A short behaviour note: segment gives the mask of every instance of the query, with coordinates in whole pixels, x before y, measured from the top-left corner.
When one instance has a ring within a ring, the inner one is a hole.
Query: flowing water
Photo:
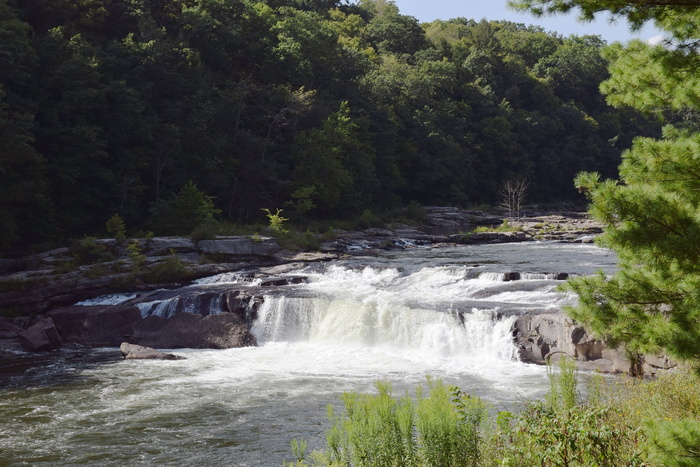
[[[515,244],[408,250],[314,265],[293,274],[308,276],[308,283],[282,287],[266,296],[252,330],[260,347],[222,350],[173,350],[188,359],[177,361],[125,361],[116,349],[64,349],[46,354],[0,353],[0,465],[198,465],[274,466],[292,458],[288,443],[294,438],[306,438],[310,449],[323,447],[323,431],[330,425],[325,415],[328,404],[339,405],[338,396],[345,391],[373,392],[376,380],[390,380],[397,396],[412,390],[429,375],[489,401],[497,409],[516,409],[523,401],[542,396],[548,387],[544,368],[518,362],[510,328],[517,315],[530,310],[557,309],[574,299],[556,291],[555,273],[589,274],[600,268],[611,272],[615,263],[615,255],[594,246],[550,243]],[[242,274],[226,274],[198,281],[191,288],[202,290],[259,285]],[[167,314],[167,303],[143,304],[142,313]],[[511,271],[520,272],[520,281],[503,281]],[[105,298],[117,302],[131,296]]]

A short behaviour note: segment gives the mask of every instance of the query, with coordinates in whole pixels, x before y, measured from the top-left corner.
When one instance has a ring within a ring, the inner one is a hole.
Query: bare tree
[[[508,211],[508,216],[520,219],[522,206],[529,187],[529,181],[523,178],[519,178],[514,180],[509,180],[504,183],[499,191],[499,195],[501,199],[501,206]]]

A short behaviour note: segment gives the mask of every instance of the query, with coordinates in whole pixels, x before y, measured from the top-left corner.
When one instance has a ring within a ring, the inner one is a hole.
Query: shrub
[[[177,254],[172,253],[168,257],[152,266],[142,273],[141,278],[144,282],[156,284],[174,282],[180,282],[189,279],[192,275],[190,270]]]
[[[95,237],[86,236],[83,239],[73,242],[70,247],[71,254],[75,258],[77,265],[91,264],[110,260],[114,257],[105,245],[98,243]]]
[[[614,385],[605,385],[602,377],[592,377],[588,387],[588,396],[584,399],[577,391],[577,381],[573,361],[562,360],[559,369],[549,367],[550,391],[543,400],[526,404],[519,413],[500,412],[489,417],[482,401],[428,379],[428,393],[425,398],[419,387],[416,402],[407,395],[399,399],[392,398],[390,383],[377,383],[378,395],[350,393],[342,396],[346,414],[337,417],[329,407],[332,424],[326,435],[326,450],[312,453],[308,460],[298,440],[295,445],[296,467],[327,465],[348,466],[427,466],[480,465],[564,467],[661,465],[679,467],[700,465],[700,377],[687,367],[650,381],[616,379]]]
[[[217,235],[219,231],[220,227],[219,222],[212,218],[210,218],[205,222],[196,227],[191,233],[190,236],[191,239],[195,244],[202,240],[210,240],[214,239]]]
[[[375,227],[382,227],[384,224],[380,218],[369,209],[365,209],[362,213],[358,219],[356,224],[357,228],[361,229],[365,229]]]
[[[157,234],[170,235],[187,235],[194,231],[197,227],[213,219],[220,211],[214,207],[213,198],[205,194],[190,180],[181,190],[180,193],[166,201],[162,201],[154,207],[152,219],[153,227]]]
[[[329,406],[329,417],[334,424],[327,433],[327,447],[325,451],[313,453],[309,464],[299,455],[298,442],[295,454],[298,466],[311,465],[346,465],[374,467],[411,466],[433,465],[438,466],[471,466],[477,464],[479,457],[480,427],[486,413],[485,407],[480,399],[463,394],[458,389],[445,387],[441,382],[428,379],[428,395],[424,398],[420,387],[417,391],[417,403],[407,395],[398,399],[393,398],[391,384],[384,382],[376,383],[378,395],[347,393],[342,396],[345,409],[345,416],[336,416]]]
[[[268,209],[264,208],[261,210],[265,211],[269,221],[269,228],[272,233],[276,235],[287,233],[287,230],[282,226],[288,219],[281,216],[281,212],[284,210],[278,208],[274,214]]]
[[[138,273],[145,266],[146,260],[146,256],[143,254],[141,244],[136,240],[129,242],[127,248],[129,253],[130,263],[130,267],[133,273]]]
[[[278,244],[284,249],[292,252],[301,251],[318,251],[322,241],[314,235],[309,229],[303,233],[297,232],[285,232],[277,235],[276,239]]]
[[[581,399],[576,391],[577,387],[574,362],[563,358],[558,372],[549,367],[550,391],[544,400],[528,404],[523,412],[513,419],[509,430],[506,426],[500,436],[507,435],[509,442],[503,446],[499,461],[507,465],[578,466],[604,465],[613,466],[642,465],[639,429],[625,423],[623,413],[618,407],[603,401],[596,390],[591,391],[593,396],[588,400]]]
[[[418,224],[424,224],[428,221],[426,209],[414,200],[407,206],[405,213],[406,217],[410,220]]]
[[[123,220],[119,214],[114,214],[106,223],[106,228],[108,233],[110,233],[119,244],[123,244],[126,239],[126,228],[125,224]]]

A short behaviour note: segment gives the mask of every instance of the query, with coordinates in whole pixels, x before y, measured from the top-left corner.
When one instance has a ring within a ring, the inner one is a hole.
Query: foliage
[[[338,417],[329,406],[329,417],[334,424],[327,434],[327,449],[311,456],[312,465],[305,462],[297,453],[298,465],[409,466],[433,465],[450,466],[469,466],[478,464],[481,440],[480,427],[486,413],[485,405],[481,400],[463,393],[457,388],[445,387],[441,382],[428,379],[428,394],[423,395],[422,388],[418,388],[416,402],[408,395],[398,399],[393,398],[390,384],[383,382],[376,383],[378,395],[347,393],[342,396],[346,415]]]
[[[23,292],[30,289],[30,288],[39,286],[44,284],[45,280],[41,278],[29,278],[25,279],[11,278],[10,279],[0,280],[0,293],[21,291]]]
[[[130,267],[132,274],[136,275],[142,271],[146,263],[146,257],[143,253],[143,250],[139,241],[137,240],[133,240],[128,243],[127,249],[129,254],[130,263]]]
[[[233,225],[260,222],[264,206],[282,206],[296,224],[354,220],[368,209],[373,213],[392,212],[412,201],[422,205],[469,205],[494,202],[504,181],[526,176],[531,182],[529,197],[533,202],[571,201],[578,196],[567,181],[583,169],[614,177],[621,150],[629,146],[634,135],[657,136],[660,125],[636,111],[605,107],[598,89],[608,61],[618,62],[617,52],[606,52],[597,38],[565,38],[522,24],[461,18],[422,25],[413,17],[402,15],[394,2],[371,0],[356,2],[279,0],[274,2],[201,0],[162,2],[49,2],[0,0],[0,251],[18,254],[41,244],[56,244],[103,231],[103,213],[117,213],[133,230],[153,229],[158,235],[188,235],[211,218]],[[689,94],[694,90],[682,79],[674,89]],[[668,118],[687,119],[693,115],[676,110]],[[610,82],[612,88],[624,88],[624,81]],[[640,74],[634,83],[650,79]],[[653,16],[668,23],[671,17]]]
[[[661,138],[637,137],[630,149],[623,153],[619,181],[605,180],[597,173],[583,173],[576,177],[575,185],[591,202],[590,213],[605,225],[605,233],[599,239],[600,244],[615,251],[620,258],[619,271],[611,276],[602,275],[572,279],[566,287],[580,296],[578,305],[569,311],[570,315],[613,344],[625,344],[631,352],[651,352],[666,351],[678,358],[700,362],[700,304],[697,292],[700,279],[697,260],[700,249],[700,197],[698,199],[700,135],[696,114],[700,93],[698,39],[700,35],[700,8],[695,3],[669,2],[642,6],[637,2],[616,2],[604,0],[511,2],[537,13],[566,11],[575,6],[581,7],[582,15],[588,18],[603,10],[626,19],[636,28],[650,19],[674,39],[663,46],[652,46],[635,40],[626,45],[615,44],[602,53],[610,63],[610,77],[600,85],[609,103],[620,108],[634,107],[666,122]]]
[[[126,239],[126,227],[124,221],[119,214],[114,214],[111,218],[107,220],[106,225],[107,232],[114,237],[118,244],[122,244]]]
[[[213,198],[206,195],[190,180],[181,190],[178,195],[156,205],[153,216],[153,224],[156,234],[183,235],[190,234],[195,228],[212,220],[220,211],[214,207]]]
[[[112,259],[113,255],[105,245],[101,243],[94,237],[87,236],[79,240],[73,242],[70,247],[70,252],[75,259],[78,265],[90,264],[107,261]]]
[[[161,261],[149,267],[138,277],[146,283],[157,284],[180,282],[189,279],[192,275],[190,270],[178,255],[171,251],[171,254]]]
[[[274,214],[268,209],[264,208],[261,210],[265,211],[269,221],[269,228],[273,234],[283,234],[288,232],[283,226],[288,219],[281,216],[281,212],[284,210],[278,208]]]
[[[470,232],[467,235],[470,233],[499,232],[514,232],[521,231],[523,227],[517,226],[511,226],[507,219],[504,219],[501,224],[496,227],[488,226],[479,226],[475,228]]]
[[[303,232],[291,231],[293,232],[285,231],[277,235],[276,240],[277,242],[283,249],[294,252],[301,251],[318,251],[321,244],[322,239],[309,230]]]
[[[211,240],[215,238],[219,233],[221,227],[218,221],[213,218],[209,218],[203,223],[197,226],[190,234],[190,238],[195,244],[202,240]]]
[[[578,391],[577,376],[573,361],[563,358],[557,368],[549,367],[550,391],[542,400],[526,403],[522,409],[514,412],[489,412],[478,398],[429,380],[429,393],[425,398],[420,387],[415,401],[407,395],[397,399],[392,397],[390,384],[383,382],[377,383],[378,395],[349,393],[344,395],[345,416],[338,416],[329,407],[329,416],[333,424],[326,434],[326,450],[307,455],[304,443],[294,440],[292,448],[297,461],[289,465],[300,467],[312,465],[400,465],[404,466],[481,465],[566,467],[667,465],[680,466],[697,464],[698,428],[700,421],[700,377],[685,366],[653,380],[591,378],[585,399]]]

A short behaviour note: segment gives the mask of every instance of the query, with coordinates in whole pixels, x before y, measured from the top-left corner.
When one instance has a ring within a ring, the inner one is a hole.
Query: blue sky
[[[599,35],[608,42],[625,41],[635,38],[641,39],[646,41],[658,37],[660,33],[650,25],[645,26],[642,30],[636,33],[630,32],[628,25],[622,19],[616,24],[609,24],[609,16],[603,16],[592,23],[582,23],[576,20],[576,14],[560,15],[541,18],[537,18],[530,14],[517,12],[507,9],[505,0],[394,0],[401,14],[414,16],[422,22],[429,22],[439,18],[444,20],[457,17],[464,17],[479,20],[483,18],[491,20],[499,20],[503,19],[515,22],[540,25],[548,31],[555,31],[565,36],[572,34],[594,34]]]

